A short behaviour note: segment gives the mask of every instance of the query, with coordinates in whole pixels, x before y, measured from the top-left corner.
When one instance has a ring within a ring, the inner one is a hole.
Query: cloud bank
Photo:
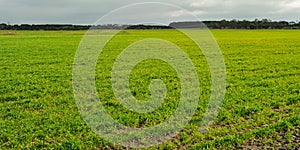
[[[0,22],[7,22],[20,24],[21,23],[39,24],[40,23],[59,23],[82,24],[91,24],[107,13],[122,6],[136,3],[147,2],[143,0],[97,0],[43,0],[45,1],[37,0],[0,0]],[[265,18],[275,20],[300,21],[300,0],[268,0],[264,1],[258,0],[250,0],[252,1],[244,0],[187,0],[183,1],[179,0],[161,0],[155,2],[160,2],[167,3],[179,6],[189,11],[201,20],[208,20],[235,19],[244,20],[242,19],[251,20]],[[179,16],[183,13],[179,11],[173,12],[169,11],[168,15],[173,16]],[[148,10],[152,12],[156,10]]]

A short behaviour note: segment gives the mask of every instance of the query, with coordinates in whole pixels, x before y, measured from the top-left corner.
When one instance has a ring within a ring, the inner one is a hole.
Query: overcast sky
[[[0,0],[0,22],[15,24],[27,23],[31,24],[50,23],[60,23],[83,24],[93,24],[104,15],[113,10],[126,5],[137,3],[145,2],[148,0]],[[167,3],[179,6],[189,11],[202,20],[240,19],[241,20],[245,19],[250,20],[265,18],[275,20],[300,21],[300,0],[159,0],[161,1],[155,0],[155,2],[160,2]],[[178,15],[178,11],[176,12],[166,13],[171,16]],[[152,9],[146,11],[156,11]],[[141,14],[137,12],[136,15]]]

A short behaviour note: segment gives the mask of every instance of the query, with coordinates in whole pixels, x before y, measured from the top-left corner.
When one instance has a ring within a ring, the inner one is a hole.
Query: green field
[[[157,125],[172,115],[178,103],[180,94],[180,82],[174,70],[167,64],[158,60],[150,60],[144,61],[135,67],[131,74],[130,82],[132,94],[138,99],[143,101],[149,98],[148,86],[152,79],[162,79],[167,85],[168,94],[165,103],[156,111],[145,115],[132,112],[127,110],[115,99],[111,88],[110,73],[113,63],[122,50],[132,42],[146,38],[159,38],[167,40],[176,44],[186,52],[192,60],[199,75],[201,93],[198,109],[187,127],[171,140],[163,144],[151,148],[154,149],[181,149],[185,148],[196,149],[235,149],[250,148],[254,149],[277,148],[296,149],[300,148],[300,38],[300,30],[211,30],[223,53],[227,71],[227,90],[222,110],[212,126],[204,134],[198,131],[201,119],[208,103],[211,89],[209,68],[204,56],[191,41],[178,32],[170,30],[151,30],[137,31],[127,30],[122,32],[111,41],[104,49],[98,60],[96,71],[96,79],[98,96],[110,115],[116,120],[125,125],[133,127],[149,127]],[[89,128],[81,117],[75,102],[72,84],[72,69],[76,51],[85,31],[0,31],[0,149],[95,149],[112,148],[121,149],[122,147],[109,143],[97,135]]]

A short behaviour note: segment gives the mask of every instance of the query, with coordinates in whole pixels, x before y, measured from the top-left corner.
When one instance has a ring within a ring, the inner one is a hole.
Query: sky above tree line
[[[0,0],[0,22],[4,23],[19,24],[23,23],[34,24],[56,23],[63,24],[92,24],[104,15],[113,10],[122,7],[122,6],[136,3],[147,2],[146,0]],[[224,0],[156,0],[150,2],[161,2],[179,6],[189,11],[200,19],[203,20],[220,20],[225,19],[229,20],[233,19],[244,20],[250,20],[266,18],[273,20],[297,21],[296,22],[300,21],[300,0]],[[175,16],[181,15],[179,11],[174,11],[170,10],[166,15]],[[144,14],[140,14],[142,18],[146,14]],[[147,10],[151,12],[156,10]],[[150,9],[149,7],[144,9]],[[139,13],[135,14],[139,15]]]

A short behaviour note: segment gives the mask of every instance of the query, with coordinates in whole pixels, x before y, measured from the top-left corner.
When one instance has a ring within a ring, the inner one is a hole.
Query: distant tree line
[[[79,30],[98,29],[113,29],[111,30],[118,29],[138,29],[142,30],[149,29],[170,29],[173,28],[168,26],[152,25],[121,25],[115,24],[97,25],[93,25],[95,26],[89,25],[75,25],[57,24],[53,24],[37,25],[31,24],[33,25],[28,24],[14,25],[9,25],[2,23],[4,24],[0,24],[0,30]]]
[[[173,29],[173,27],[167,26],[152,25],[131,25],[129,26],[123,26],[124,29],[130,29],[128,30],[133,29],[138,29],[142,30],[149,29]]]
[[[199,22],[173,22],[168,25],[170,26],[150,25],[120,25],[114,24],[98,25],[94,26],[90,25],[82,25],[60,24],[48,24],[38,25],[32,24],[10,25],[4,23],[0,24],[0,30],[77,30],[100,29],[142,29],[140,30],[149,29],[161,29],[184,28],[205,28],[204,24],[211,29],[300,29],[300,22],[275,21],[272,21],[268,19],[264,19],[260,20],[256,19],[253,21],[244,20],[242,21],[238,20],[234,20],[208,21],[203,21],[203,23]]]
[[[1,25],[0,23],[0,30],[86,30],[90,28],[92,26],[86,25],[75,25],[57,24],[44,24],[40,25],[28,24],[14,25],[10,25],[2,23]]]
[[[300,22],[296,22],[278,21],[272,21],[268,19],[264,19],[260,20],[256,19],[253,21],[244,20],[242,21],[238,20],[234,20],[228,21],[229,20],[213,21],[203,21],[203,22],[208,28],[213,29],[300,29]],[[174,22],[169,25],[169,26],[179,28],[187,28],[200,27],[204,25],[199,22]]]

